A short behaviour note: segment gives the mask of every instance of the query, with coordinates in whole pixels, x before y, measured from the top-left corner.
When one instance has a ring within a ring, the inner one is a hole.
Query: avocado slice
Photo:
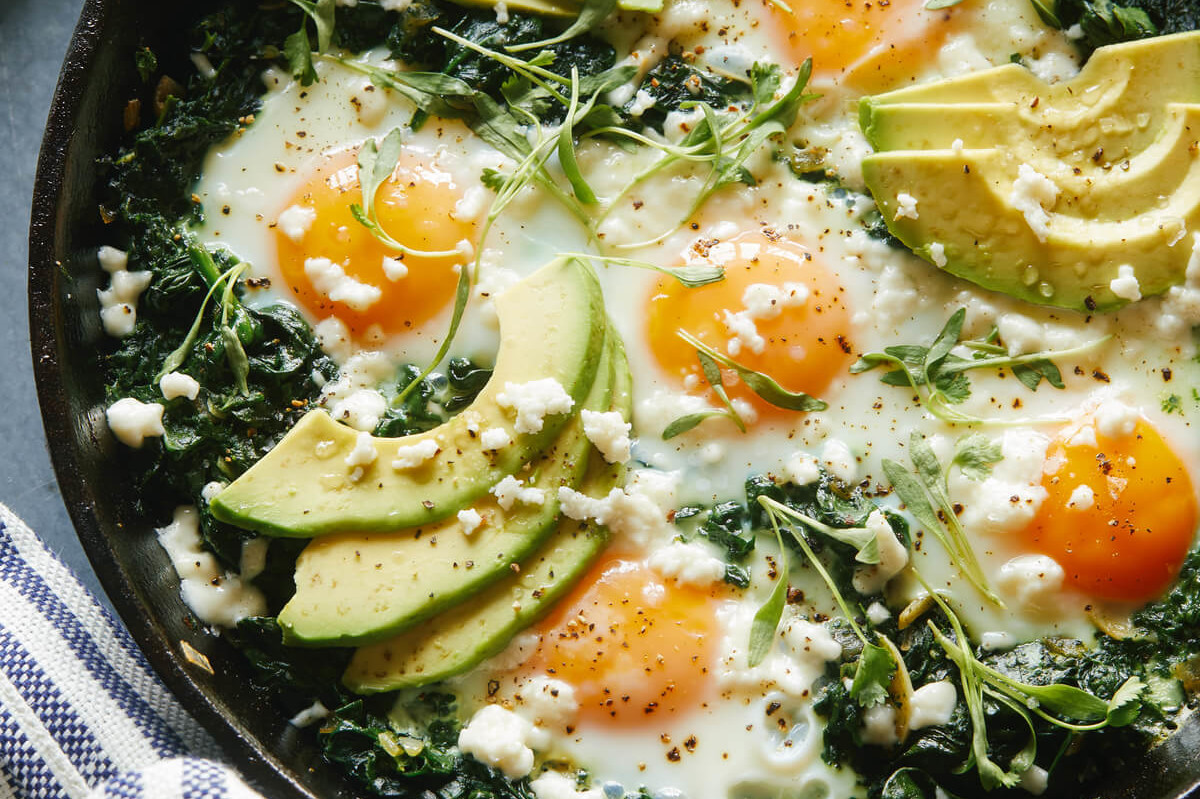
[[[505,575],[555,530],[558,514],[557,489],[564,484],[575,488],[584,477],[592,447],[585,434],[581,416],[576,413],[554,442],[521,472],[527,485],[544,492],[543,504],[514,504],[506,512],[490,494],[471,508],[487,522],[469,534],[456,517],[419,527],[388,533],[345,533],[312,540],[296,561],[296,592],[277,617],[287,644],[303,646],[345,646],[366,644],[388,638],[481,591]],[[583,408],[604,411],[611,403],[613,377],[612,346],[606,346],[604,359]]]
[[[1184,279],[1192,245],[1185,233],[1200,224],[1200,31],[1099,48],[1077,77],[1054,85],[1045,84],[1022,67],[1012,65],[863,99],[859,124],[878,153],[863,160],[863,177],[891,232],[918,255],[965,279],[1031,302],[1089,312],[1113,309],[1129,302],[1109,288],[1123,266],[1133,266],[1142,297],[1163,292]],[[1031,197],[1020,178],[1031,170],[1052,182],[1056,197]]]
[[[1121,221],[1073,216],[1052,211],[1045,241],[1041,240],[1010,201],[1014,179],[992,177],[1004,173],[1001,153],[993,151],[883,153],[864,162],[864,175],[893,234],[922,257],[936,263],[933,246],[941,244],[944,270],[983,286],[1030,302],[1090,312],[1110,310],[1128,302],[1112,293],[1110,282],[1118,276],[1120,265],[1133,265],[1143,297],[1160,293],[1183,280],[1192,251],[1191,237],[1179,236],[1183,229],[1200,230],[1200,163],[1194,163],[1186,179],[1164,205],[1154,205]],[[896,217],[901,190],[919,199],[918,218]],[[950,198],[959,198],[956,207],[948,208]]]
[[[343,683],[354,693],[365,694],[422,686],[460,674],[503,650],[517,633],[534,623],[570,590],[608,543],[607,530],[593,523],[585,523],[563,517],[554,535],[521,566],[521,571],[496,584],[476,598],[434,618],[420,628],[356,651],[343,677]],[[581,491],[594,496],[603,496],[624,480],[624,467],[607,463],[594,451]],[[632,403],[631,378],[623,349],[619,344],[612,407],[630,419]]]
[[[378,457],[357,477],[345,457],[356,448],[358,433],[333,421],[325,411],[310,411],[267,455],[213,499],[211,509],[216,519],[271,536],[303,538],[345,532],[386,532],[429,524],[449,517],[487,493],[497,482],[521,468],[554,440],[574,413],[545,416],[541,432],[515,434],[512,417],[497,401],[507,382],[522,384],[546,378],[557,380],[578,405],[591,389],[602,353],[606,323],[600,286],[590,267],[573,259],[559,259],[517,283],[496,300],[501,335],[494,375],[469,408],[432,431],[404,437],[372,439]],[[436,442],[437,453],[421,465],[404,469],[392,468],[394,459],[427,442]],[[513,443],[498,450],[484,450],[478,432],[500,426],[512,433]]]

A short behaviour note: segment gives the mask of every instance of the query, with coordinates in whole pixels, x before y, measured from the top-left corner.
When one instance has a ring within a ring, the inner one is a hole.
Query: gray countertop
[[[0,0],[0,173],[5,187],[0,192],[0,346],[0,388],[4,408],[0,415],[0,499],[28,523],[98,596],[102,592],[63,506],[49,460],[32,376],[26,296],[27,238],[32,187],[43,128],[64,55],[84,0]]]

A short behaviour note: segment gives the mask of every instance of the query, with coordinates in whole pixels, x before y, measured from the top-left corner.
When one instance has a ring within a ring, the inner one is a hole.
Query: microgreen
[[[641,183],[682,162],[700,163],[708,165],[708,174],[687,211],[671,228],[648,240],[618,246],[625,249],[641,248],[662,241],[683,225],[719,190],[731,184],[756,185],[756,180],[745,164],[767,141],[781,137],[794,122],[800,106],[818,96],[804,93],[813,67],[809,58],[802,65],[791,87],[780,96],[775,97],[782,84],[782,74],[778,65],[754,63],[750,77],[753,102],[749,109],[732,111],[716,109],[707,102],[686,103],[684,109],[696,109],[701,117],[678,145],[666,145],[653,139],[612,126],[597,129],[587,134],[626,137],[660,151],[663,156],[633,178],[610,204],[605,216],[615,207],[619,199]]]
[[[878,541],[874,532],[862,527],[838,528],[833,527],[774,500],[768,500],[773,511],[828,537],[856,549],[855,561],[868,565],[878,564],[880,559]]]
[[[765,374],[752,369],[710,347],[688,332],[682,329],[677,331],[677,335],[686,342],[696,348],[698,355],[719,363],[734,371],[742,382],[761,398],[772,405],[788,410],[806,412],[827,410],[828,406],[826,402],[801,392],[791,392],[781,386],[772,378]]]
[[[292,70],[293,76],[306,86],[310,85],[318,79],[312,57],[313,49],[308,30],[309,19],[313,22],[317,33],[317,52],[326,52],[330,46],[334,29],[335,15],[335,0],[288,0],[303,11],[305,15],[302,20],[299,30],[286,38],[284,45],[284,53]]]
[[[782,534],[774,517],[771,516],[772,524],[780,552],[776,583],[768,599],[757,611],[752,622],[748,651],[748,665],[752,668],[760,664],[770,650],[786,603],[789,580],[789,571],[786,551],[783,545]]]
[[[574,22],[565,30],[557,36],[539,41],[507,47],[508,52],[521,52],[530,50],[541,49],[565,42],[588,32],[610,16],[617,6],[617,0],[585,0],[584,4]]]
[[[219,270],[211,254],[200,244],[191,244],[188,249],[188,256],[193,266],[209,286],[194,320],[181,344],[168,355],[156,376],[155,381],[183,366],[198,337],[209,302],[218,290],[222,290],[220,303],[222,307],[220,331],[228,362],[235,376],[236,385],[242,394],[248,393],[246,382],[249,365],[236,324],[240,311],[240,304],[233,293],[233,288],[240,277],[249,267],[249,263],[238,263],[223,272]],[[230,324],[231,316],[235,318],[235,324]]]
[[[915,474],[893,460],[884,459],[882,463],[883,470],[900,500],[927,531],[937,537],[953,561],[975,587],[994,604],[1003,607],[1004,603],[991,589],[950,500],[947,484],[947,476],[931,447],[920,434],[914,432],[910,439],[910,457],[915,469]]]
[[[863,645],[857,664],[850,692],[851,697],[864,707],[880,703],[885,700],[892,675],[897,669],[891,650],[871,640],[855,620],[846,600],[830,575],[802,534],[789,526],[788,531],[801,550],[827,586],[847,623]],[[777,536],[779,536],[781,517],[792,509],[766,496],[759,496],[757,501],[766,513]]]
[[[1107,336],[1077,347],[1061,350],[1049,350],[1012,356],[996,343],[999,334],[995,329],[983,340],[962,340],[966,309],[961,308],[954,312],[932,342],[927,345],[897,345],[863,355],[849,370],[854,374],[868,372],[880,366],[891,367],[880,380],[887,385],[913,388],[929,411],[942,420],[952,424],[979,424],[989,421],[963,412],[953,407],[964,403],[971,395],[970,381],[965,372],[981,369],[1010,369],[1020,382],[1034,392],[1044,380],[1058,390],[1065,387],[1060,370],[1051,359],[1071,357],[1092,350],[1108,340]],[[972,357],[966,358],[953,353],[954,347],[961,346],[971,351]]]
[[[655,271],[673,278],[686,288],[694,288],[722,281],[725,275],[723,267],[711,264],[703,263],[670,268],[637,259],[570,252],[561,255],[613,265]]]
[[[720,367],[706,352],[697,349],[697,356],[700,363],[703,376],[722,403],[723,408],[698,412],[680,417],[671,422],[662,433],[663,440],[668,440],[694,428],[704,421],[711,418],[729,418],[741,432],[746,433],[745,423],[734,407],[723,385]]]
[[[411,248],[398,241],[388,234],[379,220],[376,198],[381,187],[394,173],[403,152],[403,130],[396,127],[380,141],[369,139],[360,147],[357,156],[358,173],[362,196],[362,204],[351,204],[350,209],[355,219],[372,233],[374,237],[386,246],[404,255],[429,258],[450,257],[461,254],[459,250],[439,251],[424,251]]]

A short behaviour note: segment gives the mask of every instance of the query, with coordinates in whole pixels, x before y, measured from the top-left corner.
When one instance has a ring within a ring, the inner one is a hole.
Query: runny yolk
[[[463,253],[430,257],[402,253],[384,244],[353,216],[350,206],[363,203],[354,151],[341,151],[328,155],[280,214],[307,217],[309,224],[290,226],[280,223],[275,228],[279,268],[296,301],[317,320],[336,316],[358,337],[375,325],[384,336],[416,329],[446,308],[454,297],[458,277],[455,267],[468,259]],[[406,150],[391,178],[382,185],[375,197],[379,222],[388,235],[408,248],[425,252],[450,252],[475,238],[475,222],[455,218],[455,207],[462,195],[451,175],[425,155]],[[348,278],[366,287],[368,299],[340,297],[308,259],[327,259]],[[384,265],[385,257],[400,262],[402,269],[392,264],[390,276]],[[378,299],[368,300],[373,288]]]
[[[1084,593],[1097,598],[1142,603],[1160,596],[1179,572],[1197,527],[1197,504],[1194,487],[1183,464],[1151,424],[1140,419],[1130,434],[1112,437],[1095,432],[1094,443],[1087,427],[1074,426],[1056,438],[1049,449],[1043,485],[1049,494],[1026,533],[1033,548],[1055,559],[1064,568],[1066,579]]]
[[[650,723],[665,715],[683,714],[708,700],[713,690],[708,668],[714,659],[712,644],[718,634],[711,591],[664,581],[642,562],[609,556],[593,567],[576,588],[536,630],[542,642],[524,667],[565,681],[574,687],[582,719],[604,724],[631,725]]]
[[[677,336],[682,329],[741,365],[769,376],[786,389],[821,397],[836,377],[845,373],[851,364],[850,315],[845,302],[845,291],[835,275],[802,246],[790,240],[751,231],[721,243],[706,242],[687,255],[688,262],[724,263],[725,280],[695,288],[687,288],[670,278],[660,279],[652,290],[647,309],[647,339],[660,367],[683,387],[698,394],[710,394],[695,347]],[[747,400],[762,414],[789,413],[763,400],[726,369],[723,382],[729,396]]]
[[[952,26],[957,9],[931,11],[924,8],[925,0],[792,0],[785,4],[761,0],[767,9],[774,32],[786,57],[797,67],[807,58],[813,58],[814,77],[853,85],[865,91],[877,91],[895,86],[918,72],[922,62],[939,49]]]

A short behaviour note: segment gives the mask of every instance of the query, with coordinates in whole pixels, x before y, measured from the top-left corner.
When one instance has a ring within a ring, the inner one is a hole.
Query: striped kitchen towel
[[[215,760],[220,754],[212,740],[162,685],[124,628],[107,613],[58,558],[49,553],[33,532],[0,503],[0,799],[184,799],[262,799],[233,772]]]

